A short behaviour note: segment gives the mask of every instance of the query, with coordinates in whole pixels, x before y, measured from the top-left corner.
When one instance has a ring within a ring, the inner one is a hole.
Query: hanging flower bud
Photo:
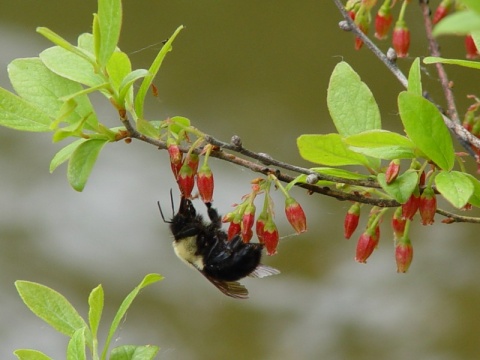
[[[401,58],[408,56],[408,52],[410,44],[410,32],[406,25],[404,21],[399,20],[396,24],[393,32],[392,39],[392,44],[397,54],[397,57]]]
[[[267,213],[264,211],[262,211],[262,212],[259,216],[256,221],[256,234],[258,238],[260,243],[264,243],[264,239],[263,236],[265,225],[267,221],[268,217]]]
[[[180,190],[183,197],[187,198],[191,198],[191,195],[194,185],[195,178],[194,180],[195,175],[192,169],[188,164],[187,162],[184,162],[178,174],[177,181]]]
[[[402,205],[402,218],[412,220],[414,216],[418,209],[420,201],[420,196],[418,187],[417,187],[412,194],[405,204]]]
[[[433,18],[433,24],[436,24],[447,15],[448,15],[451,9],[453,4],[453,0],[443,0],[438,6],[435,11]]]
[[[356,253],[355,260],[360,263],[366,263],[366,261],[370,256],[374,250],[377,246],[379,241],[379,226],[376,226],[375,229],[367,229],[360,237],[357,243]]]
[[[392,219],[392,223],[391,223],[394,233],[395,238],[401,238],[404,234],[405,227],[406,223],[406,219],[402,217],[402,207],[398,207],[396,210]]]
[[[465,38],[466,58],[472,60],[478,58],[480,54],[479,53],[475,43],[471,35],[467,35]]]
[[[419,206],[419,210],[423,225],[431,225],[434,221],[434,217],[437,207],[436,197],[434,192],[431,187],[424,188],[424,190],[420,198]]]
[[[197,187],[201,198],[205,203],[213,201],[214,180],[213,175],[209,165],[204,163],[197,173]]]
[[[304,212],[302,208],[298,202],[292,197],[287,197],[285,203],[285,212],[287,219],[296,232],[299,234],[306,231],[306,217]]]
[[[393,18],[391,12],[391,0],[386,0],[379,9],[376,15],[375,24],[375,37],[381,40],[386,38],[391,25],[393,21]]]
[[[370,26],[370,18],[365,12],[361,12],[361,14],[357,13],[357,15],[355,18],[355,23],[361,31],[365,34],[367,34]],[[363,41],[360,37],[356,37],[355,40],[355,50],[360,50],[363,45]]]
[[[388,184],[392,183],[397,177],[399,173],[400,167],[400,161],[399,159],[395,159],[390,162],[385,174],[386,182]]]
[[[248,204],[242,217],[241,231],[242,237],[244,242],[249,242],[253,234],[252,232],[252,228],[254,224],[255,220],[255,213],[256,209],[254,204],[252,203],[253,204]]]
[[[168,154],[169,152],[170,162],[171,168],[174,175],[175,179],[177,179],[179,171],[182,166],[183,160],[183,155],[180,150],[178,145],[177,144],[173,142],[169,142],[167,146]]]
[[[191,152],[186,159],[186,160],[188,163],[194,174],[196,174],[198,169],[199,161],[199,156],[196,154],[192,152]]]
[[[349,209],[345,217],[344,222],[344,237],[349,240],[351,236],[358,226],[360,214],[360,206],[358,202],[355,202]]]
[[[402,238],[398,239],[395,246],[395,256],[397,267],[397,272],[402,273],[406,273],[412,261],[413,257],[413,248],[410,239],[406,233]]]
[[[279,237],[278,231],[276,226],[272,219],[269,219],[265,224],[264,228],[263,229],[263,239],[262,243],[264,243],[267,253],[267,255],[271,256],[276,254],[277,250],[276,249],[278,245]]]
[[[227,233],[227,238],[228,240],[232,240],[234,236],[241,233],[241,226],[240,219],[236,218],[234,218],[230,223]]]

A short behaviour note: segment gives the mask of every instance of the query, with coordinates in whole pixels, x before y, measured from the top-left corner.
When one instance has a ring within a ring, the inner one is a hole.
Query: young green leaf
[[[180,25],[175,31],[173,35],[169,38],[157,55],[149,69],[149,75],[144,78],[135,98],[135,111],[138,117],[143,117],[144,103],[146,95],[152,83],[154,78],[159,70],[162,63],[166,55],[172,48],[172,44],[176,37],[179,33],[184,27]]]
[[[86,360],[86,356],[85,347],[86,347],[85,332],[86,328],[81,328],[76,330],[70,340],[67,347],[67,360]]]
[[[385,130],[370,130],[358,134],[352,135],[344,139],[344,141],[352,151],[365,155],[380,159],[386,159],[388,160],[404,158],[415,158],[415,146],[411,140],[399,134]]]
[[[442,171],[436,175],[435,182],[437,189],[443,196],[447,200],[456,208],[461,208],[467,204],[474,191],[474,185],[467,175],[461,172],[455,171],[448,172],[446,171]]]
[[[40,58],[48,69],[60,76],[90,87],[95,87],[103,84],[107,81],[97,72],[96,73],[94,66],[88,61],[60,47],[56,46],[47,49],[40,53]]]
[[[51,118],[38,108],[27,101],[17,96],[2,88],[0,88],[0,125],[22,131],[45,132],[50,131]]]
[[[125,345],[112,349],[109,360],[150,360],[154,359],[159,350],[159,347],[150,345],[144,346]]]
[[[76,330],[81,329],[87,326],[85,322],[74,308],[64,296],[50,288],[37,283],[26,281],[16,281],[15,285],[20,296],[26,305],[33,313],[46,322],[58,331],[70,337],[74,334]]]
[[[100,39],[98,52],[96,53],[97,63],[104,67],[105,67],[116,48],[120,35],[122,20],[122,7],[121,0],[98,0],[98,14],[99,32]]]
[[[87,140],[82,138],[75,141],[66,146],[56,153],[52,160],[50,164],[50,168],[49,169],[51,174],[59,165],[60,165],[69,159],[73,153],[79,145],[86,141]]]
[[[362,82],[358,74],[345,62],[340,62],[335,68],[332,73],[328,87],[327,100],[328,109],[339,134],[346,136],[356,134],[368,130],[377,129],[381,129],[381,120],[378,106],[370,90],[366,84]]]
[[[149,137],[154,138],[158,138],[160,133],[158,129],[148,121],[141,118],[138,118],[137,123],[137,130],[141,133]]]
[[[107,354],[110,343],[117,328],[125,314],[135,298],[142,289],[149,285],[159,281],[163,279],[162,275],[156,274],[147,274],[138,286],[131,292],[127,296],[122,303],[114,318],[110,327],[108,335],[105,344],[101,357],[103,359],[105,359]]]
[[[77,191],[81,192],[84,188],[85,185],[101,150],[108,140],[104,139],[88,139],[77,147],[72,154],[68,163],[67,176],[70,185]]]
[[[89,313],[88,315],[91,332],[94,339],[98,338],[97,337],[97,333],[102,314],[103,310],[104,302],[104,294],[102,286],[98,285],[95,289],[92,290],[89,296],[88,302],[89,306]]]
[[[318,164],[330,166],[355,165],[366,165],[368,161],[365,157],[350,150],[338,134],[329,134],[325,135],[301,135],[297,140],[297,144],[300,154],[305,160]]]
[[[480,2],[477,0],[462,0],[461,2],[462,4],[467,6],[470,9],[480,14]]]
[[[470,10],[456,12],[446,17],[436,25],[433,31],[433,35],[436,36],[448,34],[464,35],[468,35],[472,31],[480,30],[480,14]]]
[[[394,181],[389,184],[386,183],[385,173],[379,173],[377,177],[378,182],[381,186],[383,190],[401,204],[403,204],[407,202],[414,190],[418,182],[418,175],[416,171],[408,171],[403,174],[399,175]]]
[[[421,82],[420,63],[420,59],[416,58],[412,64],[410,68],[408,79],[408,91],[412,93],[417,95],[422,96],[422,86]]]
[[[474,187],[474,190],[471,196],[467,202],[476,207],[480,207],[480,181],[470,174],[465,173],[465,175],[469,178],[472,183]]]
[[[470,68],[479,69],[480,69],[480,62],[476,61],[472,61],[459,59],[447,59],[439,57],[427,57],[422,60],[426,64],[442,63],[447,64],[457,65]]]
[[[444,170],[451,170],[454,164],[454,150],[452,140],[449,132],[444,122],[441,114],[436,106],[421,96],[405,91],[399,94],[398,101],[400,116],[406,132],[409,137],[418,148],[431,160],[439,167]]]
[[[41,352],[36,350],[26,349],[19,349],[14,351],[15,356],[20,360],[53,360],[53,359]]]
[[[142,78],[146,77],[149,73],[146,69],[138,69],[131,72],[126,76],[123,79],[119,87],[119,94],[117,102],[120,104],[133,104],[133,93],[132,86],[135,81]]]

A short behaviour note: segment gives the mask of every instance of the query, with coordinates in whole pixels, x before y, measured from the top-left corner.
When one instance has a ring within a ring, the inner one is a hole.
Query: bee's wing
[[[233,298],[240,299],[248,299],[248,290],[242,285],[238,282],[234,281],[224,281],[213,278],[209,276],[203,272],[199,270],[205,277],[223,293],[228,296]]]
[[[262,278],[268,276],[280,274],[279,270],[269,266],[262,264],[261,264],[257,266],[257,267],[253,272],[248,275],[249,276],[255,278]]]

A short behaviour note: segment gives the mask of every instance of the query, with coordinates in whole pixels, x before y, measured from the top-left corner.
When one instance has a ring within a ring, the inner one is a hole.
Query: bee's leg
[[[211,221],[215,226],[215,227],[220,228],[221,226],[221,218],[218,213],[216,209],[211,206],[213,205],[209,202],[207,203],[206,204],[209,218]]]

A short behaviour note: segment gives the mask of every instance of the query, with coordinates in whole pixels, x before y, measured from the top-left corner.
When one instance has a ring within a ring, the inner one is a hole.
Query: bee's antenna
[[[173,193],[172,189],[170,189],[171,206],[172,210],[172,216],[174,216],[175,212],[174,206]]]
[[[168,221],[166,220],[161,207],[160,202],[161,201],[157,201],[158,206],[162,219],[164,223],[171,223],[171,221]]]

